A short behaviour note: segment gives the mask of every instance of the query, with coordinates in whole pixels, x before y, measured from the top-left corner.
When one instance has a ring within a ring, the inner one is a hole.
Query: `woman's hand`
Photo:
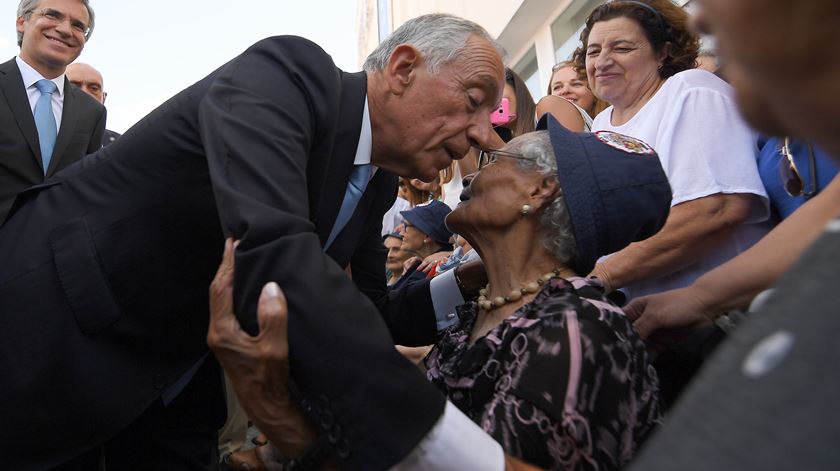
[[[259,333],[255,338],[243,331],[233,312],[234,249],[236,245],[232,239],[227,239],[223,259],[210,288],[210,323],[207,336],[208,344],[227,373],[234,390],[247,414],[284,456],[295,457],[303,454],[315,438],[315,431],[289,393],[289,349],[287,331],[288,319],[287,304],[284,296],[277,284],[272,282],[265,285],[259,298],[258,309]]]
[[[403,271],[404,273],[411,269],[413,265],[419,262],[420,262],[420,258],[417,256],[412,256],[405,261],[403,265]]]
[[[633,323],[634,328],[642,339],[655,347],[666,347],[674,345],[695,329],[710,325],[716,317],[702,297],[702,291],[693,287],[688,287],[637,298],[631,301],[624,309],[626,315]]]
[[[437,252],[426,257],[423,261],[418,267],[417,270],[422,271],[427,274],[435,267],[446,260],[453,253],[450,251],[440,251],[442,252]]]

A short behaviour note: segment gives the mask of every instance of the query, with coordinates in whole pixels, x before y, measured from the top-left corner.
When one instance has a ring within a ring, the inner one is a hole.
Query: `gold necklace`
[[[486,297],[490,286],[488,283],[484,288],[479,291],[479,295],[477,302],[480,308],[488,312],[507,304],[518,301],[526,294],[533,294],[539,291],[540,287],[553,278],[559,277],[561,272],[561,268],[557,268],[550,272],[545,274],[535,281],[528,283],[521,288],[513,290],[506,297],[499,296],[490,300]]]

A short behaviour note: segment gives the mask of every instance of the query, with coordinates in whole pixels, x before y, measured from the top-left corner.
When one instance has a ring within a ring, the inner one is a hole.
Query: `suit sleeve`
[[[407,346],[418,346],[434,344],[437,335],[436,320],[431,297],[429,279],[409,283],[398,289],[389,291],[386,286],[385,273],[384,269],[387,252],[382,243],[381,232],[381,217],[379,221],[366,221],[367,232],[363,244],[355,253],[351,261],[353,279],[361,291],[366,294],[379,310],[391,334],[394,343]],[[373,211],[374,218],[381,212]]]
[[[335,117],[341,81],[329,57],[313,44],[300,38],[282,37],[261,41],[225,67],[209,90],[199,109],[200,128],[222,227],[226,234],[242,241],[237,251],[233,303],[244,329],[256,333],[256,302],[263,284],[275,280],[283,290],[288,301],[291,374],[296,383],[309,396],[319,398],[337,425],[336,448],[350,450],[347,465],[352,468],[385,469],[402,460],[431,428],[443,410],[444,398],[412,365],[395,351],[387,329],[375,307],[356,287],[340,267],[322,252],[320,241],[310,221],[306,171],[311,147],[326,137],[321,132]]]

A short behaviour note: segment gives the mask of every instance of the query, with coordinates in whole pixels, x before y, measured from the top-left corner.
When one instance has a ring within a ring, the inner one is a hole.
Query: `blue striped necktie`
[[[355,165],[349,180],[341,207],[333,227],[324,248],[324,252],[330,247],[334,240],[350,219],[370,179],[373,168],[371,164]]]
[[[46,175],[48,170],[56,140],[57,134],[57,128],[56,119],[52,109],[52,94],[57,91],[57,87],[55,83],[45,79],[41,79],[34,84],[41,94],[35,106],[34,113],[35,122],[38,133],[43,166],[44,175]]]

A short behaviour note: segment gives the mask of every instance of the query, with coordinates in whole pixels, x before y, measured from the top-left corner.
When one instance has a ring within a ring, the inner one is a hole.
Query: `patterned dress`
[[[507,453],[534,465],[549,469],[600,470],[617,469],[628,463],[648,435],[660,421],[657,375],[649,363],[644,345],[621,310],[606,299],[597,281],[580,278],[550,280],[531,303],[523,306],[493,330],[472,345],[467,344],[479,310],[475,302],[458,307],[461,323],[446,330],[426,359],[427,377],[448,396],[449,400],[498,441]]]

